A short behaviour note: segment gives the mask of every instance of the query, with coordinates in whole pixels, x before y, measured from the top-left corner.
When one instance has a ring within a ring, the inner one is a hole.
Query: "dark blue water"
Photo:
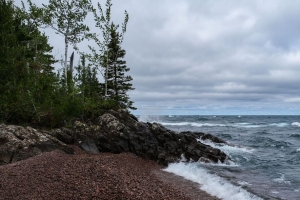
[[[233,162],[228,165],[199,165],[199,168],[205,168],[206,172],[210,174],[214,174],[223,178],[231,184],[249,192],[254,195],[263,199],[277,199],[300,200],[300,116],[140,116],[141,121],[158,122],[172,130],[179,131],[201,131],[206,133],[210,133],[223,139],[234,146],[217,146],[212,143],[209,144],[220,149],[229,155]],[[229,197],[224,197],[224,199],[232,199]]]

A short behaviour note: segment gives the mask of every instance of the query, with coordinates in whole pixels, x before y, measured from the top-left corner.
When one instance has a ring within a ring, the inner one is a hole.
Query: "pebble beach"
[[[218,199],[200,190],[199,185],[168,172],[162,171],[162,167],[153,161],[146,160],[129,153],[113,154],[109,153],[91,154],[85,152],[73,145],[76,155],[70,155],[57,151],[48,152],[22,161],[6,165],[0,166],[0,199],[6,200],[17,199],[99,199],[103,200],[122,199],[160,199],[181,200],[185,199],[214,200]]]

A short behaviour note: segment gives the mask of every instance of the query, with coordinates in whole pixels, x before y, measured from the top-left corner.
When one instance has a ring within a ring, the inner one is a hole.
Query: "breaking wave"
[[[181,162],[177,163],[173,163],[168,166],[164,171],[170,172],[183,177],[188,180],[199,183],[199,189],[203,190],[212,195],[224,200],[261,200],[261,198],[247,191],[239,186],[234,185],[222,178],[214,174],[211,174],[197,163],[186,163]]]
[[[290,125],[300,127],[300,123],[298,122],[294,122]]]

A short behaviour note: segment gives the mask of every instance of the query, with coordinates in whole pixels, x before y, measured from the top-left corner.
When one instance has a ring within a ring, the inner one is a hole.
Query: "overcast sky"
[[[269,114],[295,114],[300,115],[300,1],[286,0],[225,0],[221,1],[213,0],[113,0],[112,13],[114,22],[121,24],[124,18],[124,9],[129,12],[129,22],[122,47],[127,51],[125,59],[130,70],[129,74],[133,77],[134,91],[130,92],[130,96],[138,109],[132,113],[145,115],[152,114],[171,114],[222,115]],[[55,47],[53,53],[59,58],[64,52],[63,38],[56,35],[53,31],[46,29],[46,33],[49,37],[49,43]],[[98,31],[94,26],[93,18],[88,18],[87,23],[93,31]],[[48,0],[31,0],[38,5],[47,4]],[[78,45],[82,51],[87,50],[87,46],[85,42]],[[16,5],[20,5],[20,0],[15,0]],[[104,6],[105,0],[98,1]]]

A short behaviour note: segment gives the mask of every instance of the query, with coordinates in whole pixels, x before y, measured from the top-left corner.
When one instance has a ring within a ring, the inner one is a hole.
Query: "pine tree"
[[[75,79],[79,88],[80,95],[81,95],[84,102],[88,98],[99,98],[102,93],[102,88],[101,90],[100,84],[97,78],[97,72],[96,68],[89,65],[86,66],[86,59],[84,55],[81,55],[81,62],[76,68],[77,74],[75,78]]]
[[[110,40],[107,46],[108,54],[104,54],[102,60],[103,64],[102,65],[106,67],[107,79],[107,94],[123,108],[137,109],[131,105],[134,103],[130,99],[127,93],[130,90],[134,90],[131,81],[133,80],[131,76],[125,74],[131,69],[126,66],[126,61],[123,59],[127,51],[121,48],[121,35],[117,31],[118,26],[111,22],[110,33]]]
[[[28,112],[30,106],[30,110],[33,110],[28,93],[28,87],[31,82],[30,71],[27,60],[28,54],[25,43],[28,37],[23,28],[23,14],[20,9],[14,6],[11,1],[1,0],[0,3],[0,24],[1,28],[0,39],[1,52],[0,63],[0,80],[1,78],[0,87],[0,94],[1,98],[0,101],[1,119],[5,121],[13,121],[16,119],[22,118],[26,119],[35,114],[32,112]]]
[[[127,94],[128,91],[133,89],[131,84],[132,78],[126,75],[129,69],[123,59],[126,52],[121,47],[128,19],[128,15],[125,10],[125,18],[121,33],[117,32],[118,26],[110,22],[110,0],[107,0],[108,11],[105,18],[102,11],[96,22],[97,26],[103,28],[102,30],[105,35],[105,42],[101,43],[100,40],[95,40],[99,47],[103,47],[99,54],[94,54],[94,65],[86,65],[84,56],[81,64],[77,68],[78,74],[74,80],[71,74],[66,78],[64,70],[62,75],[54,73],[53,63],[56,62],[51,54],[52,48],[48,43],[48,37],[39,31],[40,26],[45,25],[53,26],[51,17],[63,17],[58,19],[57,23],[61,25],[61,34],[65,31],[68,42],[75,44],[83,39],[83,34],[87,27],[81,24],[82,20],[85,17],[86,7],[81,14],[80,2],[75,1],[51,0],[52,4],[52,8],[38,8],[29,1],[30,7],[29,11],[26,10],[23,3],[23,8],[19,8],[13,5],[12,0],[0,0],[0,113],[0,121],[7,123],[26,123],[45,126],[60,126],[73,119],[79,117],[83,119],[92,118],[100,115],[104,111],[108,109],[114,108],[118,105],[123,108],[134,108]],[[98,66],[102,66],[106,73],[105,79],[107,84],[100,84],[97,78]],[[78,7],[72,15],[68,15],[71,21],[64,21],[72,6],[71,4],[66,7],[66,4],[71,2]],[[69,32],[72,26],[66,27],[67,22],[73,23],[76,30]],[[110,98],[103,98],[103,92],[109,90]],[[62,16],[59,16],[58,12],[65,9],[66,13]],[[90,0],[82,1],[86,6],[90,6]],[[51,13],[50,9],[56,9],[57,13]],[[61,1],[65,4],[59,5]],[[104,27],[100,23],[105,23]]]
[[[19,9],[18,10],[17,24],[14,26],[18,28],[15,33],[18,33],[18,39],[19,43],[23,46],[24,52],[23,65],[26,69],[29,76],[27,84],[23,84],[25,92],[29,99],[30,103],[29,109],[33,110],[34,114],[31,121],[35,123],[40,123],[41,118],[49,118],[52,112],[53,106],[53,99],[55,96],[54,92],[56,89],[58,81],[54,72],[53,73],[54,68],[52,65],[56,62],[51,54],[53,48],[48,43],[48,38],[45,34],[40,32],[38,25],[32,17],[32,13],[26,11],[24,5],[23,8]]]
[[[4,0],[0,0],[0,59],[0,119],[5,120],[9,117],[8,109],[10,101],[13,95],[12,90],[15,86],[13,78],[16,72],[12,70],[15,60],[14,58],[15,52],[18,52],[16,36],[14,33],[14,17],[15,11],[12,2]]]
[[[0,43],[2,52],[0,59],[0,116],[0,120],[8,122],[26,122],[39,121],[40,117],[44,111],[41,110],[51,104],[49,100],[55,89],[55,83],[57,80],[52,70],[53,69],[51,65],[55,62],[52,55],[49,55],[52,49],[48,44],[48,38],[37,29],[39,28],[32,23],[28,13],[24,10],[13,5],[11,1],[0,0]]]
[[[87,37],[88,39],[92,39],[97,45],[99,49],[95,49],[94,47],[90,46],[89,47],[92,52],[92,55],[88,55],[88,58],[91,63],[102,73],[105,83],[104,84],[104,97],[107,98],[108,96],[108,75],[107,70],[105,70],[104,74],[102,70],[107,68],[108,64],[108,62],[103,62],[103,57],[108,56],[108,44],[111,39],[111,35],[110,31],[111,25],[111,9],[112,5],[111,0],[107,0],[105,6],[106,4],[106,8],[105,12],[104,12],[100,3],[98,2],[98,6],[99,14],[98,14],[96,9],[93,9],[94,19],[96,23],[96,27],[100,29],[101,31],[102,40],[98,38],[100,36],[97,34],[88,34]],[[126,10],[125,11],[125,16],[124,21],[122,25],[122,32],[120,35],[120,43],[122,43],[124,34],[125,34],[129,16]],[[118,25],[115,27],[117,28],[120,26]]]

